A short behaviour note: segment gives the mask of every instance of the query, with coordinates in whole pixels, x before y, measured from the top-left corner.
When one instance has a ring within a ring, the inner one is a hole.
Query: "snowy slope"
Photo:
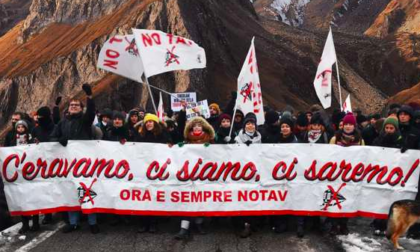
[[[274,0],[270,7],[274,8],[277,11],[280,16],[282,21],[287,24],[293,26],[299,26],[303,24],[304,18],[304,7],[312,0]]]

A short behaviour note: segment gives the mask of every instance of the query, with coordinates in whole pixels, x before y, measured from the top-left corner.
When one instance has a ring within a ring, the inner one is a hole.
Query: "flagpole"
[[[229,133],[228,137],[229,135],[229,137],[231,136],[234,124],[234,122],[236,114],[237,104],[235,100],[235,105],[233,115],[231,121],[231,125]]]
[[[148,81],[148,79],[145,75],[145,80],[147,81],[145,81],[148,88],[148,89],[151,99],[155,112],[156,116],[157,114],[157,110],[153,95],[151,90],[150,85]]]
[[[337,75],[338,83],[339,91],[340,107],[341,111],[343,111],[342,104],[342,98],[341,89],[340,78],[338,64],[338,59],[336,59],[336,67]]]

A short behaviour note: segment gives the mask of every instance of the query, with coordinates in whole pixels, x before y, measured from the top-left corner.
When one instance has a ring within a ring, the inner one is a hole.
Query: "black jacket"
[[[127,128],[125,126],[121,127],[115,127],[113,126],[109,128],[104,136],[103,140],[114,141],[118,141],[118,142],[124,139],[125,140],[127,141],[129,138],[129,132]]]
[[[259,130],[260,134],[261,132],[262,139],[262,143],[277,143],[279,138],[280,138],[280,126],[278,125],[270,125],[264,124]]]
[[[87,99],[87,108],[85,113],[82,112],[74,115],[70,115],[60,121],[51,136],[51,141],[60,141],[60,139],[73,140],[92,140],[92,125],[95,118],[95,102],[91,99]]]
[[[410,124],[406,125],[400,124],[399,126],[402,138],[403,138],[402,142],[404,150],[405,149],[419,149],[420,145],[420,132],[417,128]]]
[[[13,129],[11,130],[7,133],[5,138],[4,147],[8,147],[13,146],[12,143],[16,133],[17,132]]]
[[[227,128],[220,127],[216,133],[215,142],[217,144],[228,144],[235,143],[236,134],[232,129],[231,136],[230,134],[231,140],[228,142],[227,142],[223,139],[229,135],[230,128],[231,127]]]
[[[374,143],[372,144],[375,146],[385,147],[392,148],[401,148],[403,144],[403,140],[402,136],[398,133],[392,134],[394,135],[389,135],[382,133],[381,133],[379,137],[375,139]]]
[[[32,137],[35,141],[35,139],[40,142],[49,142],[51,134],[54,132],[56,126],[55,125],[51,120],[51,123],[45,127],[43,127],[39,125],[34,128],[32,132]]]
[[[137,136],[136,142],[153,143],[162,143],[164,144],[169,143],[171,142],[167,133],[164,131],[163,130],[161,134],[155,136],[152,132],[148,131],[147,131],[145,135],[143,136],[139,133]]]
[[[365,145],[372,146],[375,140],[379,135],[375,128],[371,125],[368,126],[362,130],[362,138],[364,139],[365,143]]]

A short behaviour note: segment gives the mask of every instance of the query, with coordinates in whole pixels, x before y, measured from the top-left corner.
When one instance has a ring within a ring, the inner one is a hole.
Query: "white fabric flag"
[[[335,62],[336,64],[336,54],[331,29],[330,29],[320,62],[317,71],[314,82],[314,86],[318,97],[324,109],[329,108],[331,105],[332,87],[332,83],[331,79],[332,75],[332,67]]]
[[[134,39],[134,35],[116,35],[105,42],[100,52],[98,60],[97,67],[102,69],[122,76],[138,82],[143,83],[142,79],[143,71],[144,73],[143,67],[136,44]]]
[[[349,94],[346,99],[342,107],[342,109],[345,113],[352,112],[351,100],[350,99],[350,94]]]
[[[251,46],[249,50],[238,79],[238,94],[236,102],[237,109],[240,109],[245,115],[250,112],[256,113],[257,120],[257,124],[260,125],[264,124],[265,120],[264,116],[263,105],[262,93],[259,76],[257,60],[255,50],[254,41],[253,37],[251,44]]]
[[[164,110],[163,105],[162,94],[160,91],[160,98],[159,102],[158,107],[157,115],[159,119],[159,121],[164,122]]]
[[[142,61],[145,68],[145,75],[148,77],[162,73],[177,70],[188,70],[196,68],[206,68],[206,57],[204,49],[198,46],[194,41],[181,37],[155,30],[132,29],[135,36],[135,39],[140,52]]]

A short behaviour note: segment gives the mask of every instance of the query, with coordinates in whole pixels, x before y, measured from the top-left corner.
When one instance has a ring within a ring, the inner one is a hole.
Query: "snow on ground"
[[[289,25],[296,26],[302,25],[304,20],[304,13],[303,8],[312,0],[274,0],[272,4],[271,3],[271,7],[275,9],[279,15],[280,15],[283,22]]]

